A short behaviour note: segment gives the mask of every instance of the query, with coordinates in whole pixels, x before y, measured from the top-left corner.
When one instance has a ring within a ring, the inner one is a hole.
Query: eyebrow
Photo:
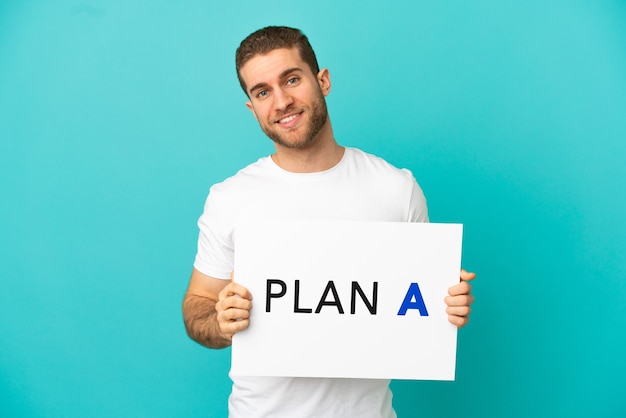
[[[299,67],[292,67],[282,72],[279,76],[279,78],[283,78],[289,74],[295,72],[303,72],[303,70]],[[255,85],[249,89],[249,94],[251,95],[254,91],[267,85],[267,83],[263,82],[262,82]]]

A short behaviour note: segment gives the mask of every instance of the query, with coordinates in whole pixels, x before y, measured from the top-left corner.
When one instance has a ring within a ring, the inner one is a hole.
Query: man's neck
[[[276,145],[276,153],[271,156],[273,160],[278,166],[287,171],[297,173],[309,173],[325,171],[333,167],[339,163],[343,157],[345,148],[336,144],[329,121],[326,126],[318,133],[319,137],[308,147],[301,149],[292,149]]]

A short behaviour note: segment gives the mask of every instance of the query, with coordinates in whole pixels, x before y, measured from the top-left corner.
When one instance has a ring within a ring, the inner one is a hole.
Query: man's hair
[[[236,69],[239,82],[246,95],[248,95],[245,84],[240,73],[242,67],[251,59],[257,55],[261,55],[266,54],[276,49],[296,47],[299,52],[301,58],[310,68],[315,76],[319,71],[319,66],[314,52],[307,38],[301,30],[283,26],[268,26],[252,33],[242,41],[236,52]]]

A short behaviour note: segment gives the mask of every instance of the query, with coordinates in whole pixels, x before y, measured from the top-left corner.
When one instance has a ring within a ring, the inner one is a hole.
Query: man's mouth
[[[302,115],[303,112],[297,112],[299,113],[294,113],[277,120],[276,123],[280,125],[286,126],[294,124],[298,118]]]

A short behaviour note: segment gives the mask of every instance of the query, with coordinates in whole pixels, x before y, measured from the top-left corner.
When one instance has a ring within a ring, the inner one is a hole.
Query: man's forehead
[[[249,59],[240,70],[240,74],[247,86],[261,82],[269,82],[272,78],[280,76],[286,70],[290,68],[298,68],[304,70],[308,68],[307,64],[303,61],[297,48],[278,48],[264,54],[258,54]]]

